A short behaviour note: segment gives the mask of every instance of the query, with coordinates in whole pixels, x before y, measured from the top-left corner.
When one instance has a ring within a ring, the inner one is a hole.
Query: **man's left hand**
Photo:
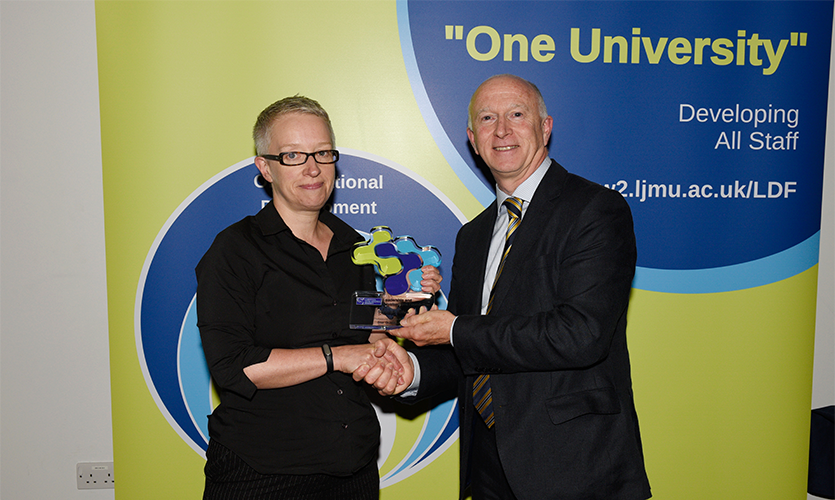
[[[421,282],[421,291],[433,294],[437,293],[440,289],[440,284],[443,279],[439,271],[436,267],[427,265],[421,268],[422,273]]]
[[[417,314],[412,314],[408,315],[400,321],[401,328],[392,330],[389,333],[395,336],[410,340],[419,346],[450,344],[450,330],[455,316],[447,311],[434,309]]]

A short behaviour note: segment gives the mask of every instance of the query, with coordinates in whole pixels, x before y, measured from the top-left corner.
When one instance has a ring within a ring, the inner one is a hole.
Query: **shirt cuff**
[[[409,387],[397,396],[402,397],[411,397],[416,396],[419,387],[421,375],[420,367],[419,362],[416,356],[411,352],[407,351],[407,353],[410,357],[412,361],[414,367],[414,371],[413,380]]]
[[[452,323],[451,324],[449,333],[450,345],[454,347],[453,336],[453,332],[454,326],[458,316],[455,316]]]

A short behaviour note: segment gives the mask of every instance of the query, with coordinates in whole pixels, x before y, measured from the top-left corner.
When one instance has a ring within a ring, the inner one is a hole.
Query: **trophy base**
[[[434,295],[426,292],[409,292],[395,296],[386,295],[382,292],[354,291],[349,325],[350,329],[366,330],[388,330],[400,328],[400,322],[410,309],[417,311],[422,307],[431,308],[434,303]]]

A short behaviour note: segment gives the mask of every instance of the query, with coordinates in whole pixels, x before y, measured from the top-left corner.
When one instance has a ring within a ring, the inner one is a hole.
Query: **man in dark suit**
[[[497,75],[483,82],[470,100],[468,136],[474,150],[491,170],[497,184],[497,201],[461,229],[457,237],[448,311],[435,310],[408,317],[394,333],[423,347],[415,350],[416,380],[400,399],[413,400],[431,396],[458,382],[462,493],[469,481],[474,499],[578,499],[643,500],[650,497],[633,397],[626,334],[627,306],[637,257],[631,212],[621,194],[569,173],[548,156],[547,145],[553,125],[539,90],[531,83],[511,75]]]

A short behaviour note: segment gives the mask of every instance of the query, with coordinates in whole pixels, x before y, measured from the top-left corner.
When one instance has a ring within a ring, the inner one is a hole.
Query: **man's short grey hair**
[[[329,132],[332,146],[335,147],[335,136],[331,122],[327,113],[317,101],[300,95],[284,98],[270,105],[259,114],[253,129],[253,137],[256,149],[256,154],[260,155],[269,153],[272,126],[278,117],[291,113],[303,113],[318,116],[326,122]]]
[[[548,116],[544,99],[540,91],[536,85],[529,81],[515,75],[509,74],[499,74],[491,77],[482,82],[473,94],[468,105],[468,121],[467,125],[470,130],[473,130],[473,125],[474,111],[473,107],[474,99],[480,89],[487,83],[498,78],[509,78],[517,81],[527,86],[534,94],[537,100],[540,119],[543,120]]]

